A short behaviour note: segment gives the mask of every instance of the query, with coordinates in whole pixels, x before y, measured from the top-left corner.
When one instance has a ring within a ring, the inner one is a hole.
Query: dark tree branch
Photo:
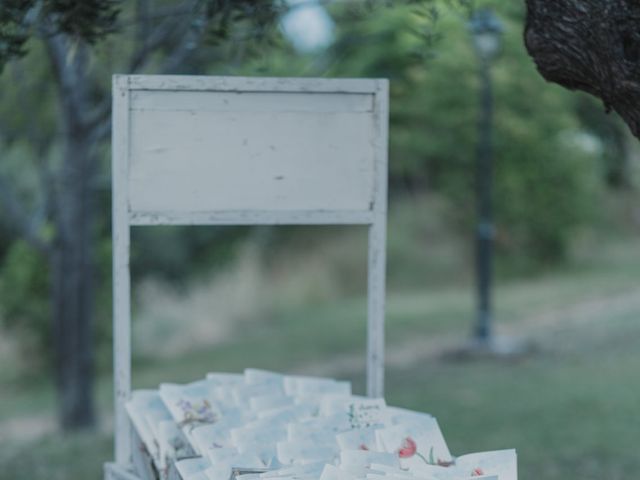
[[[197,16],[196,11],[200,2],[196,0],[187,5],[175,10],[175,17],[169,17],[152,30],[149,24],[145,6],[140,6],[139,11],[140,16],[139,21],[146,25],[137,30],[138,47],[132,55],[128,63],[127,73],[136,73],[143,69],[154,52],[166,46],[173,45],[173,49],[167,53],[165,60],[158,70],[162,74],[174,73],[197,48],[201,44],[206,28],[206,19],[203,11]],[[111,131],[111,99],[109,98],[97,108],[95,113],[89,121],[91,143],[106,139]],[[146,0],[140,0],[140,4],[144,4]],[[186,13],[190,13],[188,17],[184,18]],[[145,37],[141,36],[144,31]]]
[[[149,0],[138,0],[136,4],[136,35],[138,43],[143,46],[145,45],[148,37],[151,26],[151,21],[149,17],[149,11],[150,9]]]
[[[527,16],[524,36],[525,44],[539,71],[545,79],[572,90],[580,90],[600,98],[608,111],[612,109],[618,113],[627,124],[635,137],[640,138],[640,2],[636,0],[527,0]]]
[[[137,4],[135,15],[127,19],[120,20],[114,24],[113,30],[116,32],[122,32],[127,29],[134,28],[137,32],[139,29],[140,21],[148,22],[150,31],[151,25],[159,21],[170,19],[176,20],[180,17],[186,17],[191,15],[193,12],[182,4],[163,7],[154,6],[153,13],[149,13],[142,18],[139,13],[140,8]]]
[[[174,19],[168,19],[160,24],[151,32],[147,38],[132,55],[127,67],[127,71],[131,73],[135,73],[141,70],[146,64],[152,53],[167,43],[169,39],[173,37],[178,29],[183,28],[182,22],[178,22]]]
[[[90,144],[96,144],[108,138],[111,133],[111,110],[109,109],[107,113],[101,121],[92,126],[89,135],[89,140]]]
[[[136,19],[132,24],[136,26],[136,33],[137,47],[131,55],[125,67],[126,73],[137,73],[144,69],[153,53],[164,47],[174,45],[174,49],[169,53],[165,66],[160,69],[160,73],[170,72],[169,67],[175,68],[175,64],[184,60],[190,52],[185,47],[195,12],[200,2],[196,0],[177,8],[165,9],[161,14],[149,15],[148,10],[147,0],[138,0]],[[110,132],[111,98],[109,97],[99,104],[87,122],[93,141],[103,140]],[[153,29],[150,22],[155,19],[163,19]]]
[[[152,54],[159,49],[171,45],[175,45],[176,50],[180,48],[183,41],[190,29],[189,27],[192,23],[199,7],[200,0],[193,0],[177,8],[153,29],[151,28],[148,16],[143,14],[145,0],[139,0],[139,14],[137,21],[142,23],[138,27],[137,33],[138,47],[133,53],[128,63],[127,70],[128,73],[135,73],[143,69]]]
[[[87,60],[85,46],[81,43],[72,45],[70,39],[62,34],[51,35],[45,32],[42,36],[53,70],[55,80],[59,90],[60,103],[67,128],[78,129],[84,129],[88,122],[87,114],[88,110],[86,87],[82,73],[86,70],[84,65]]]
[[[184,33],[181,41],[177,42],[176,46],[167,56],[165,62],[160,66],[160,74],[167,74],[176,73],[176,71],[193,53],[200,45],[206,29],[206,20],[202,12],[199,16],[194,19]]]

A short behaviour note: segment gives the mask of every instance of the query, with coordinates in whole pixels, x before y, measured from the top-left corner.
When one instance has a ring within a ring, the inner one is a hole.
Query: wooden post
[[[131,388],[131,328],[130,275],[129,264],[130,232],[128,204],[129,119],[130,94],[127,76],[114,76],[113,83],[112,148],[112,193],[113,267],[113,326],[114,404],[115,462],[124,468],[131,463],[131,426],[125,410],[125,403],[129,399]]]
[[[388,134],[388,80],[378,80],[375,95],[374,117],[375,127],[375,182],[373,203],[374,223],[369,227],[368,270],[368,314],[367,337],[367,395],[371,397],[384,397],[384,357],[385,333],[384,328],[385,306],[386,238],[388,156],[387,150]]]

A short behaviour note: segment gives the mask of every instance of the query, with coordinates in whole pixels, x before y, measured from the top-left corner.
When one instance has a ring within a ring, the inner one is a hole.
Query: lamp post
[[[491,10],[484,9],[475,12],[468,23],[471,32],[475,51],[479,61],[480,90],[480,105],[478,121],[478,139],[476,156],[475,187],[476,193],[477,223],[475,247],[477,302],[477,313],[473,335],[474,341],[480,348],[492,348],[492,297],[491,293],[492,273],[492,251],[494,235],[492,197],[493,158],[492,141],[493,96],[490,69],[492,61],[499,52],[503,28],[501,23]]]

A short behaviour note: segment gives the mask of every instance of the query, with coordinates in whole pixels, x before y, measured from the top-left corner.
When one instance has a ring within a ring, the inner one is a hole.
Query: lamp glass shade
[[[486,60],[490,60],[497,54],[500,48],[500,35],[498,32],[488,31],[483,32],[478,32],[474,33],[474,44],[479,54]]]

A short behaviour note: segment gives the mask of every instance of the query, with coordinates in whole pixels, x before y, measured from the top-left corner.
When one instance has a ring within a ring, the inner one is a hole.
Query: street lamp
[[[479,61],[479,71],[481,87],[480,96],[480,108],[478,120],[478,136],[475,178],[477,215],[478,219],[476,234],[476,259],[477,313],[473,336],[478,348],[492,348],[492,319],[491,296],[492,268],[492,247],[494,235],[492,204],[492,179],[493,173],[492,130],[493,100],[490,70],[491,62],[499,53],[503,28],[501,23],[491,10],[483,9],[475,12],[469,22],[469,28],[472,34],[474,48]]]
[[[475,49],[481,60],[486,61],[492,60],[499,52],[501,44],[501,36],[504,29],[501,22],[492,10],[486,9],[475,11],[469,22],[469,28],[472,34]]]

